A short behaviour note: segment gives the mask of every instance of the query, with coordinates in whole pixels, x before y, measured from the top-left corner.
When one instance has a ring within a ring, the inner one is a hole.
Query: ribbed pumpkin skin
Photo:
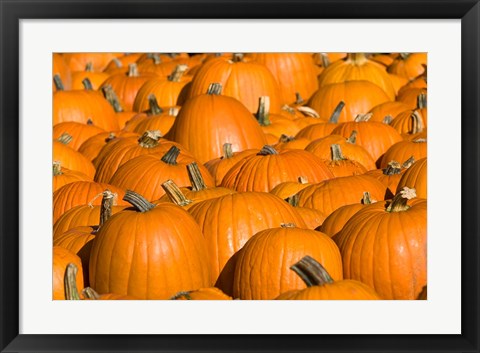
[[[53,125],[66,121],[73,121],[86,124],[90,118],[94,125],[107,131],[115,131],[119,129],[119,125],[115,117],[115,113],[112,107],[104,97],[101,92],[88,90],[78,90],[74,91],[58,91],[53,94]]]
[[[345,60],[341,60],[334,63],[327,67],[319,76],[319,86],[322,87],[329,84],[347,82],[345,81],[366,80],[378,86],[386,93],[390,100],[395,100],[395,89],[389,76],[384,67],[373,61],[366,58],[364,54],[358,54],[350,53]]]
[[[53,126],[53,139],[58,139],[63,133],[67,133],[72,136],[72,140],[68,144],[69,147],[75,150],[78,150],[81,144],[91,137],[100,133],[105,132],[104,130],[96,126],[92,125],[75,122],[63,122]]]
[[[54,240],[61,236],[65,232],[73,228],[81,226],[90,226],[98,224],[100,217],[100,205],[95,205],[91,207],[87,204],[83,204],[73,207],[65,212],[54,222],[53,231],[53,238]],[[124,209],[127,206],[112,206],[112,215]]]
[[[190,99],[184,104],[173,125],[166,137],[183,145],[203,164],[222,155],[222,148],[224,143],[231,143],[233,152],[248,149],[259,149],[266,144],[266,139],[258,123],[251,113],[238,101],[234,98],[217,95],[203,94]]]
[[[377,122],[364,121],[366,122],[351,122],[342,124],[333,130],[331,134],[336,134],[341,135],[347,138],[351,135],[353,131],[357,131],[356,139],[356,143],[366,149],[377,163],[379,158],[395,143],[403,140],[400,134],[393,128],[385,124]]]
[[[131,136],[139,137],[138,133],[126,132],[121,132],[115,133],[105,132],[96,135],[88,139],[79,147],[78,151],[93,163],[95,159],[98,155],[104,146],[109,142],[117,138]]]
[[[83,279],[82,265],[79,257],[65,248],[58,246],[53,246],[53,300],[65,300],[64,279],[66,268],[69,263],[74,263],[77,267],[78,270],[76,280],[77,289],[82,290],[84,286]]]
[[[288,181],[297,181],[300,176],[306,177],[312,183],[316,183],[335,177],[323,164],[322,160],[309,152],[302,150],[285,150],[278,154],[264,155],[253,155],[238,163],[230,169],[223,179],[221,185],[228,188],[232,188],[239,192],[248,191],[259,191],[268,192],[280,183]]]
[[[81,52],[83,53],[78,52],[74,53],[67,53],[63,54],[64,57],[68,65],[72,71],[80,71],[84,69],[88,63],[92,63],[94,73],[95,72],[100,72],[104,70],[111,61],[122,54],[114,53],[107,53],[105,52],[101,53],[93,52],[89,53]]]
[[[209,266],[212,271],[213,278],[216,279],[231,256],[243,247],[249,238],[256,233],[267,228],[277,227],[284,223],[293,223],[300,227],[305,227],[303,220],[293,207],[281,199],[268,193],[252,192],[246,192],[223,196],[215,199],[206,200],[191,207],[188,211],[195,219],[203,231],[209,252]]]
[[[366,81],[349,81],[342,83],[334,83],[323,86],[311,97],[307,105],[317,111],[321,118],[328,119],[337,106],[340,101],[345,102],[345,106],[339,116],[338,122],[342,122],[353,121],[358,114],[365,114],[377,105],[391,100],[381,88],[370,82]]]
[[[272,228],[257,233],[245,244],[236,263],[233,290],[233,297],[248,300],[273,299],[285,291],[305,288],[305,283],[288,268],[307,255],[312,256],[324,266],[334,280],[343,280],[340,252],[335,243],[325,234],[311,230],[296,228]]]
[[[312,184],[307,182],[301,183],[303,182],[288,181],[279,184],[273,188],[270,192],[270,193],[279,197],[282,199],[286,199],[296,194],[300,191]]]
[[[384,201],[369,205],[354,215],[334,238],[340,249],[342,255],[345,278],[358,280],[372,287],[383,299],[416,299],[423,287],[427,282],[427,203],[423,199],[415,202],[410,202],[411,206],[408,210],[399,212],[386,212]]]
[[[123,164],[115,173],[110,180],[110,184],[126,190],[131,190],[137,192],[150,201],[156,200],[166,194],[161,184],[171,178],[179,187],[185,187],[191,185],[186,166],[196,160],[187,156],[179,156],[175,165],[166,163],[161,160],[161,155],[146,154],[138,156]],[[213,178],[208,171],[203,165],[199,165],[202,176],[207,187],[214,186]]]
[[[214,287],[210,287],[208,288],[202,288],[189,292],[177,293],[173,299],[174,300],[232,300],[232,298],[224,293],[219,289]]]
[[[406,59],[400,57],[396,58],[392,64],[388,68],[388,72],[393,73],[406,78],[409,80],[412,80],[423,73],[426,69],[421,64],[427,64],[427,53],[410,53]]]
[[[81,172],[67,169],[68,168],[61,168],[61,174],[54,174],[53,177],[52,187],[53,191],[54,192],[63,186],[70,183],[78,181],[90,181],[94,179],[92,178],[87,176]]]
[[[65,185],[56,191],[53,195],[53,222],[55,223],[63,213],[64,213],[75,206],[80,205],[87,205],[90,201],[94,205],[100,205],[102,199],[100,194],[107,189],[117,194],[117,205],[128,205],[122,199],[124,195],[124,191],[120,188],[104,183],[98,183],[91,181],[79,181]]]
[[[368,191],[372,199],[379,200],[383,200],[386,192],[386,187],[377,180],[372,177],[363,175],[358,176],[340,177],[328,180],[318,184],[310,186],[299,192],[299,206],[313,208],[320,210],[327,216],[340,207],[345,205],[358,203],[362,200],[364,192]]]
[[[373,114],[369,121],[373,121],[382,122],[387,115],[390,115],[393,119],[399,114],[405,111],[409,110],[409,106],[402,102],[394,101],[392,102],[386,102],[378,105],[372,108],[369,112]]]
[[[415,188],[416,190],[417,197],[427,199],[427,158],[423,158],[423,159],[416,161],[403,175],[398,184],[397,188],[397,192],[401,190],[406,186],[410,188]]]
[[[85,157],[80,153],[71,148],[67,145],[61,142],[57,141],[53,141],[53,161],[57,161],[61,163],[61,165],[68,169],[80,172],[86,175],[89,179],[93,179],[95,172],[95,168],[93,164]]]
[[[319,228],[319,232],[320,231],[332,237],[339,232],[350,218],[364,207],[364,205],[360,203],[353,204],[345,205],[337,209],[333,212],[327,217]]]
[[[313,141],[317,139],[323,138],[331,134],[334,129],[339,126],[339,124],[333,123],[320,123],[307,126],[298,132],[295,136],[296,139],[305,138]]]
[[[347,139],[340,135],[332,134],[313,141],[305,147],[305,150],[310,152],[322,159],[328,160],[331,159],[331,145],[336,144],[340,145],[343,156],[350,160],[358,162],[368,170],[376,169],[375,161],[368,151],[361,146],[354,143],[347,142]]]
[[[236,62],[220,57],[211,60],[201,66],[192,80],[188,95],[190,99],[198,95],[202,95],[206,93],[208,88],[211,83],[220,83],[223,87],[222,95],[232,97],[241,102],[247,108],[250,113],[255,113],[258,108],[258,101],[260,96],[269,96],[271,101],[270,112],[275,113],[279,112],[282,105],[282,98],[279,86],[274,76],[265,65],[255,62]]]
[[[319,286],[313,286],[297,291],[290,291],[283,293],[275,299],[278,300],[382,300],[373,289],[359,281],[351,280],[343,280],[341,281],[336,281],[331,284],[326,284]]]
[[[408,108],[412,110],[417,108],[417,99],[420,94],[427,94],[427,89],[425,88],[413,87],[401,91],[397,97],[397,101],[400,101],[404,103],[410,107]]]
[[[52,72],[52,76],[59,75],[62,82],[65,90],[71,90],[72,73],[65,60],[63,54],[53,53],[52,58],[53,69]],[[53,85],[53,91],[57,91],[54,83]]]
[[[180,291],[188,291],[212,285],[207,262],[207,252],[201,230],[191,216],[178,206],[168,203],[163,203],[146,212],[142,213],[130,208],[114,215],[105,222],[94,240],[89,264],[90,274],[90,281],[92,288],[99,292],[131,295],[140,299],[168,299]]]
[[[400,172],[396,174],[389,175],[384,173],[384,169],[378,169],[369,171],[364,175],[368,175],[378,180],[387,187],[387,192],[386,199],[392,198],[395,194],[400,180],[407,169],[402,168]]]
[[[380,165],[381,169],[387,167],[388,163],[393,160],[398,161],[404,161],[408,159],[413,156],[416,161],[427,157],[427,141],[422,139],[421,140],[407,141],[401,141],[396,143],[389,148],[385,153],[382,158]]]
[[[133,110],[137,112],[142,112],[149,109],[149,103],[148,98],[150,94],[154,94],[160,107],[170,107],[178,105],[178,98],[182,90],[187,83],[190,82],[191,78],[184,77],[178,82],[167,80],[169,79],[159,78],[151,79],[143,84],[138,91],[133,104]]]
[[[280,89],[284,102],[291,103],[295,102],[296,98],[297,91],[303,99],[308,100],[313,93],[318,89],[317,73],[317,69],[314,63],[313,58],[309,53],[258,53],[253,55],[254,60],[265,65],[269,69],[280,84]]]
[[[83,80],[88,79],[92,85],[92,90],[98,90],[106,79],[108,79],[109,75],[105,73],[101,72],[97,72],[82,70],[84,71],[78,71],[72,72],[72,90],[79,90],[84,89]]]

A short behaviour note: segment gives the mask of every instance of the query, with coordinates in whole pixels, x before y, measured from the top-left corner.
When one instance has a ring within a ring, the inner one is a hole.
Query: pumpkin
[[[53,125],[65,121],[74,121],[86,124],[90,120],[94,125],[107,131],[113,131],[118,130],[119,126],[115,118],[115,113],[113,109],[101,92],[92,90],[91,84],[85,78],[84,83],[88,89],[80,90],[64,91],[61,87],[57,87],[57,91],[53,94]]]
[[[68,145],[73,138],[67,133],[63,133],[58,139],[53,141],[53,160],[61,163],[65,168],[83,173],[91,180],[95,174],[95,168],[93,164],[86,158],[80,153],[69,147]]]
[[[370,192],[371,198],[378,200],[382,200],[385,198],[386,188],[383,184],[371,176],[363,175],[340,177],[324,181],[307,187],[298,193],[299,197],[299,206],[312,208],[320,210],[328,217],[334,211],[340,207],[345,205],[357,203],[363,198],[363,193],[366,191]]]
[[[115,121],[116,119],[120,128],[124,129],[126,124],[137,114],[132,111],[125,108],[123,103],[121,103],[111,84],[106,84],[101,86],[101,90],[105,98],[114,110],[115,114]]]
[[[54,192],[63,186],[72,182],[79,181],[84,181],[91,180],[94,178],[90,178],[82,172],[66,169],[68,168],[63,168],[60,161],[53,161],[53,192]]]
[[[308,182],[308,178],[304,176],[300,176],[296,181],[287,181],[279,184],[272,189],[270,193],[279,197],[283,199],[286,199],[296,194],[307,186],[312,184]]]
[[[305,127],[298,132],[295,137],[297,138],[306,138],[312,140],[318,139],[326,136],[332,133],[332,132],[338,125],[339,117],[345,105],[344,101],[340,101],[333,111],[327,123],[322,123],[312,124]]]
[[[386,168],[388,165],[388,161],[394,160],[399,161],[404,161],[411,157],[415,160],[419,160],[427,157],[427,139],[417,139],[412,141],[402,141],[398,142],[390,147],[385,153],[382,158],[380,165],[381,168]]]
[[[332,237],[340,231],[348,220],[356,213],[360,210],[366,205],[368,205],[376,201],[371,199],[370,194],[367,190],[363,195],[361,202],[352,204],[345,205],[338,208],[328,216],[318,228],[319,231],[324,233]]]
[[[77,52],[73,53],[64,53],[63,55],[68,65],[72,71],[79,71],[84,69],[88,63],[91,63],[93,71],[98,72],[102,72],[106,68],[110,61],[121,55],[116,53],[96,52],[92,52],[88,53],[84,52]]]
[[[408,110],[409,110],[409,106],[402,102],[394,101],[393,102],[389,101],[389,102],[382,103],[374,107],[368,112],[372,114],[370,121],[383,122],[386,116],[390,116],[394,118],[399,114]]]
[[[291,135],[295,135],[300,129],[295,122],[279,114],[271,114],[269,110],[270,110],[270,101],[269,97],[263,96],[259,98],[259,105],[256,117],[262,129],[265,134],[270,134],[274,136],[276,141],[282,134]]]
[[[237,191],[261,191],[268,192],[281,183],[287,181],[296,181],[301,176],[305,176],[311,183],[316,183],[333,177],[333,174],[322,163],[321,159],[309,152],[302,150],[286,150],[279,153],[271,146],[265,145],[257,155],[252,155],[239,162],[229,170],[222,181],[221,186],[233,189]]]
[[[391,121],[390,125],[394,128],[401,134],[407,134],[411,135],[416,134],[422,131],[426,125],[426,118],[423,118],[422,114],[418,111],[414,110],[408,110],[399,114]]]
[[[245,62],[241,54],[235,54],[232,60],[226,58],[220,57],[211,60],[202,65],[198,70],[192,81],[188,94],[187,101],[195,96],[202,95],[206,92],[212,82],[218,83],[224,87],[222,94],[226,96],[234,98],[242,103],[253,115],[257,110],[259,97],[264,96],[269,96],[271,100],[271,113],[278,113],[283,102],[283,97],[276,79],[267,67],[260,63],[253,61]]]
[[[223,154],[221,157],[215,158],[209,161],[204,164],[214,178],[216,187],[220,185],[223,179],[223,178],[230,168],[234,166],[238,161],[243,160],[247,156],[255,154],[259,152],[259,149],[248,149],[233,153],[231,143],[225,143],[222,148]]]
[[[247,149],[260,148],[266,143],[266,139],[259,125],[251,113],[240,102],[233,98],[220,95],[223,86],[213,83],[205,94],[198,95],[186,101],[166,137],[184,146],[202,163],[222,156],[222,147],[224,143],[231,143],[233,151],[241,151]]]
[[[149,98],[152,94],[156,99],[160,107],[169,107],[178,105],[178,99],[185,85],[189,82],[191,78],[186,78],[184,75],[188,68],[186,65],[177,65],[174,71],[169,75],[167,79],[161,78],[157,78],[146,81],[139,89],[135,98],[133,106],[133,110],[137,112],[142,112],[150,108]]]
[[[64,122],[53,125],[53,139],[59,139],[63,134],[67,134],[72,137],[68,144],[69,147],[77,151],[79,148],[87,139],[105,131],[102,129],[93,125],[90,120],[86,124],[75,122]]]
[[[125,73],[128,72],[129,68],[128,64],[134,63],[139,59],[142,54],[140,53],[126,53],[122,55],[114,58],[110,61],[104,70],[104,72],[111,74],[113,74],[121,72]]]
[[[249,238],[259,231],[280,225],[282,223],[294,223],[301,228],[305,226],[302,219],[293,207],[278,197],[268,193],[258,192],[245,192],[227,195],[217,198],[206,200],[192,206],[189,211],[201,228],[204,235],[209,253],[209,265],[213,278],[217,278],[227,262],[238,250],[242,248]],[[230,293],[221,288],[225,293]]]
[[[412,156],[401,164],[395,160],[391,160],[387,164],[387,166],[381,169],[377,169],[369,171],[364,174],[374,177],[387,187],[386,199],[390,199],[395,195],[397,188],[399,182],[402,176],[409,167],[415,162],[415,158]]]
[[[374,290],[361,282],[353,280],[340,280],[335,281],[321,264],[312,257],[307,255],[296,263],[290,267],[302,280],[306,284],[307,288],[299,290],[294,290],[285,292],[278,296],[275,300],[379,300],[381,299]]]
[[[397,189],[397,193],[403,189],[404,187],[415,188],[417,197],[427,199],[427,158],[422,158],[424,159],[417,160],[402,176],[398,184]]]
[[[344,157],[350,160],[359,162],[362,165],[368,170],[376,169],[375,161],[368,151],[361,146],[356,144],[356,138],[357,132],[354,130],[350,136],[351,137],[345,138],[342,136],[334,134],[328,135],[322,138],[317,139],[313,141],[305,147],[305,150],[310,152],[322,159],[327,160],[331,160],[332,153],[331,150],[331,145],[336,144],[340,146]]]
[[[303,207],[299,207],[299,197],[298,193],[293,195],[286,198],[286,200],[297,212],[305,223],[305,229],[315,229],[319,227],[326,219],[326,215],[320,210],[311,208]]]
[[[324,163],[334,176],[335,177],[347,176],[364,174],[367,170],[362,164],[354,160],[349,159],[344,157],[342,150],[339,144],[331,144],[331,156],[328,160],[324,160]]]
[[[247,300],[258,299],[273,299],[285,291],[305,288],[303,281],[292,272],[288,271],[289,267],[308,254],[320,260],[335,280],[343,280],[342,269],[342,262],[339,250],[335,243],[325,234],[312,230],[296,228],[293,224],[287,224],[282,227],[268,229],[258,232],[247,241],[239,255],[236,263],[233,286],[233,297]]]
[[[342,83],[347,81],[364,80],[368,81],[378,86],[386,93],[390,100],[394,100],[395,98],[396,92],[391,79],[387,73],[384,67],[366,57],[365,53],[348,53],[347,57],[343,60],[338,61],[328,67],[320,74],[318,79],[320,87],[334,83]]]
[[[77,288],[83,289],[83,276],[81,268],[81,261],[79,257],[70,251],[62,247],[54,246],[53,249],[53,271],[52,275],[53,279],[53,300],[65,300],[66,298],[65,274],[67,267],[67,265],[71,263],[75,264],[78,269],[78,274],[76,277],[76,284]]]
[[[102,72],[93,72],[93,66],[92,62],[88,62],[86,65],[84,70],[72,72],[72,90],[79,90],[84,88],[82,81],[87,77],[91,83],[94,90],[98,90],[102,84],[110,75]]]
[[[183,291],[176,294],[169,299],[173,300],[232,300],[232,298],[224,293],[220,289],[213,287],[208,288],[202,288],[192,291]]]
[[[120,188],[135,191],[150,201],[157,200],[166,193],[161,184],[170,178],[178,185],[182,187],[190,185],[190,180],[186,166],[195,160],[190,157],[180,155],[180,151],[176,146],[172,146],[163,156],[154,154],[139,155],[120,166],[110,180],[110,184],[114,185]],[[200,167],[206,186],[213,186],[214,182],[208,171],[204,166]]]
[[[107,293],[111,292],[120,294],[131,295],[140,299],[168,299],[180,291],[186,291],[211,286],[211,281],[206,246],[201,230],[192,217],[185,211],[179,207],[170,203],[151,204],[144,197],[128,190],[123,198],[134,206],[114,215],[101,227],[93,242],[89,265],[91,286],[97,291]]]
[[[117,138],[122,137],[134,136],[138,138],[141,136],[137,133],[127,132],[104,132],[99,134],[98,134],[91,137],[84,142],[82,144],[79,148],[78,151],[88,159],[93,162],[100,152],[105,145],[109,142]]]
[[[410,87],[412,88],[405,89],[401,91],[397,97],[397,101],[400,101],[404,103],[409,106],[409,109],[415,109],[418,105],[418,97],[423,94],[424,95],[428,94],[427,93],[427,89],[426,88],[414,87]]]
[[[308,106],[312,108],[318,112],[321,118],[328,118],[339,102],[342,101],[346,104],[339,117],[338,122],[353,121],[357,115],[366,113],[376,106],[382,103],[393,100],[378,86],[368,81],[362,80],[356,81],[349,81],[325,85],[315,92],[308,102]]]
[[[156,77],[152,74],[148,74],[146,73],[140,74],[135,63],[131,63],[133,64],[129,64],[129,71],[126,75],[124,74],[118,74],[110,76],[107,80],[105,80],[102,86],[107,85],[111,85],[114,91],[115,91],[123,105],[126,110],[131,111],[133,110],[133,104],[138,91],[142,85],[150,79]]]
[[[416,299],[427,281],[427,201],[419,199],[408,204],[408,200],[415,198],[415,189],[404,188],[388,203],[378,202],[365,207],[350,218],[341,231],[333,238],[338,245],[342,254],[344,273],[344,278],[358,280],[370,286],[384,299],[396,299],[407,300]]]
[[[388,68],[388,72],[396,74],[410,80],[414,79],[422,74],[426,71],[427,57],[427,53],[401,53],[392,63]]]
[[[53,193],[53,222],[55,223],[61,215],[70,209],[78,205],[100,205],[101,201],[98,197],[101,196],[104,190],[108,189],[117,194],[117,198],[118,205],[125,205],[127,203],[120,201],[124,194],[123,190],[117,187],[108,184],[89,181],[77,181],[65,185]]]
[[[317,71],[313,58],[309,53],[256,53],[251,55],[255,61],[265,65],[271,71],[273,75],[280,84],[280,90],[282,95],[283,101],[288,103],[295,102],[297,93],[308,100],[312,94],[318,89],[318,83],[316,79]]]
[[[311,142],[311,140],[306,138],[297,138],[293,136],[288,136],[284,134],[282,134],[279,139],[277,143],[272,146],[276,149],[276,150],[280,152],[280,151],[292,149],[305,149],[307,145]]]
[[[72,73],[65,60],[63,54],[57,53],[53,53],[52,56],[53,70],[52,68],[53,76],[56,76],[61,83],[61,86],[66,90],[71,90],[71,77]],[[54,91],[58,88],[53,82],[53,89]]]

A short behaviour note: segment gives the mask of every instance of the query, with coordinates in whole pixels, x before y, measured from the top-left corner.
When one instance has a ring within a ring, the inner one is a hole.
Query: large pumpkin
[[[325,267],[335,280],[343,279],[340,253],[334,242],[325,234],[312,230],[296,228],[293,224],[284,226],[264,230],[254,235],[244,246],[239,254],[236,264],[234,278],[233,297],[243,299],[273,299],[285,291],[305,288],[303,281],[293,272],[288,268],[307,255],[317,258]]]
[[[367,206],[358,212],[348,221],[340,232],[333,238],[338,245],[342,255],[345,279],[358,280],[374,288],[377,293],[385,299],[416,299],[427,282],[427,202],[420,199],[409,204],[408,200],[416,197],[414,189],[404,188],[389,203],[379,202]]]
[[[187,291],[210,286],[211,282],[206,246],[201,230],[194,220],[186,211],[171,203],[151,204],[138,194],[127,192],[125,198],[133,207],[113,215],[102,227],[94,239],[89,265],[91,286],[98,292],[132,295],[140,299],[168,299],[180,291]]]
[[[54,246],[53,249],[53,298],[55,300],[63,300],[66,298],[65,294],[65,274],[68,264],[74,263],[79,269],[78,273],[76,277],[76,284],[78,289],[83,289],[83,275],[81,267],[81,261],[79,257],[70,251],[62,247],[58,246]]]

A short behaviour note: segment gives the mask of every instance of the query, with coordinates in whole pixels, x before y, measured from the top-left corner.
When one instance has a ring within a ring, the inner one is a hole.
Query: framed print
[[[1,284],[0,346],[2,352],[50,351],[153,352],[270,352],[388,351],[395,352],[478,352],[478,189],[479,5],[477,1],[290,1],[61,1],[2,1],[1,78]],[[243,217],[238,226],[247,237],[221,245],[216,234],[237,234],[233,226],[241,216],[253,220],[248,231]],[[163,100],[155,83],[179,84],[172,102]],[[73,211],[82,207],[92,215],[88,222],[65,225]],[[122,142],[144,149],[122,159],[113,159]],[[222,175],[212,164],[246,153]],[[65,239],[80,234],[88,245],[69,252]],[[341,284],[351,287],[328,298],[314,291]],[[334,217],[341,207],[357,206],[343,223]],[[330,73],[344,65],[357,74],[339,79]],[[55,262],[66,255],[72,259],[61,265],[57,284]],[[205,201],[198,196],[203,189],[220,193]],[[69,184],[54,177],[78,171]],[[406,211],[410,216],[396,223],[389,218]],[[294,59],[303,60],[301,69],[287,69]],[[130,300],[96,300],[107,294]],[[324,202],[317,195],[338,187]],[[363,157],[353,156],[352,146],[363,150]],[[347,188],[352,197],[336,201]],[[370,72],[359,73],[366,63],[373,67]],[[244,71],[231,74],[238,63]],[[78,155],[84,164],[72,165]],[[218,216],[213,209],[230,211]],[[429,118],[427,122],[427,69]],[[404,181],[413,174],[417,181]],[[195,106],[203,99],[211,103]]]

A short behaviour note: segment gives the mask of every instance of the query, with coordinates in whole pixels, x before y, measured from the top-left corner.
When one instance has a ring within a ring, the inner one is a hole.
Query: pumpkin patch
[[[52,297],[57,300],[427,300],[427,53],[132,53],[54,53],[52,79],[52,207]]]

